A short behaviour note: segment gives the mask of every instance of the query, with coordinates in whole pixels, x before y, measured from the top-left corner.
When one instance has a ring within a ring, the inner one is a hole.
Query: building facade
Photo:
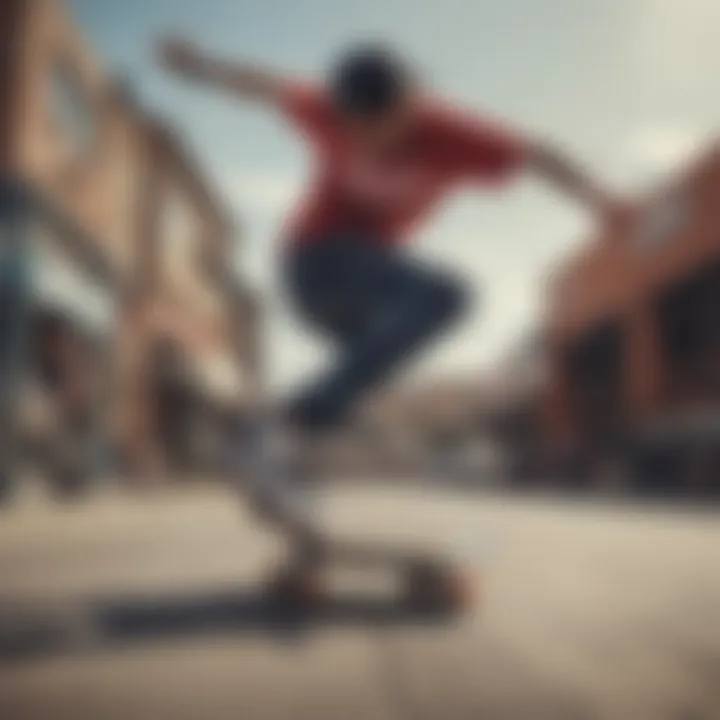
[[[59,0],[5,0],[0,7],[0,223],[3,250],[0,267],[3,307],[0,329],[3,336],[0,369],[4,414],[4,459],[22,444],[14,438],[18,399],[28,367],[40,367],[43,384],[59,397],[78,398],[77,386],[86,384],[86,426],[101,429],[111,455],[132,469],[141,466],[148,455],[162,456],[162,424],[148,369],[164,347],[173,346],[172,356],[182,356],[192,368],[192,383],[211,404],[240,402],[249,391],[238,369],[251,354],[253,333],[248,324],[252,316],[242,305],[252,306],[252,297],[229,269],[234,263],[235,232],[227,213],[194,161],[190,151],[166,124],[156,121],[134,101],[127,89],[105,68]],[[60,352],[69,342],[46,339],[48,327],[63,329],[59,336],[72,338],[74,352]],[[88,367],[98,376],[87,383]],[[60,406],[78,407],[76,398]]]
[[[146,467],[177,470],[202,467],[200,456],[214,453],[195,447],[210,435],[217,438],[224,422],[254,399],[258,386],[256,357],[258,320],[255,298],[238,280],[232,269],[235,255],[235,232],[232,222],[200,170],[189,148],[165,125],[147,118],[144,124],[145,164],[141,175],[142,193],[139,203],[138,262],[123,308],[123,342],[125,421],[131,456]]]
[[[709,147],[693,164],[650,198],[640,226],[625,236],[598,237],[558,269],[551,288],[546,328],[551,362],[551,384],[544,400],[544,413],[551,442],[557,447],[580,448],[585,452],[604,452],[624,438],[657,435],[662,427],[675,436],[684,431],[702,414],[710,425],[720,417],[720,221],[720,144]],[[708,444],[720,446],[720,436]]]

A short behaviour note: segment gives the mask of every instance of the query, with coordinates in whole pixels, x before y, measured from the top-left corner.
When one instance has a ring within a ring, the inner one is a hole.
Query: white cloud
[[[717,41],[717,29],[720,24],[720,4],[715,0],[634,0],[635,20],[633,38],[634,53],[637,60],[644,92],[663,98],[670,94],[687,100],[710,91],[708,83],[711,79],[710,68],[717,67],[719,56]]]

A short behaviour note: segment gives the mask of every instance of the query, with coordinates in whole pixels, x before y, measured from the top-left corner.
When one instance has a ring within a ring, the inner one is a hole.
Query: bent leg
[[[355,275],[360,287],[347,288],[354,294],[355,303],[364,305],[365,316],[355,335],[346,340],[341,358],[335,368],[317,382],[304,390],[291,406],[290,417],[293,422],[304,427],[323,427],[341,423],[358,400],[388,378],[460,317],[467,304],[466,292],[460,280],[436,269],[418,264],[395,254],[374,251],[368,247],[368,254],[355,266]]]

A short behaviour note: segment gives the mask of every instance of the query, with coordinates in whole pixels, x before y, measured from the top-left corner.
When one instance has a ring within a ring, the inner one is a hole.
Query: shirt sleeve
[[[524,167],[527,158],[528,144],[524,138],[496,122],[477,116],[457,113],[446,115],[443,123],[444,147],[446,158],[454,174],[470,180],[498,183],[508,180]]]
[[[280,103],[282,113],[290,123],[309,139],[315,140],[322,139],[327,133],[331,126],[331,106],[326,94],[318,87],[308,84],[289,83],[282,91]]]

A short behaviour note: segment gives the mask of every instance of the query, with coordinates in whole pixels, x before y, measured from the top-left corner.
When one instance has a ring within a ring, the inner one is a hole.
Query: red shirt
[[[382,243],[397,243],[451,191],[460,185],[469,183],[496,184],[507,178],[523,164],[526,146],[522,140],[499,126],[478,117],[465,115],[453,108],[428,103],[418,112],[406,137],[392,155],[381,160],[368,158],[353,147],[329,98],[321,89],[292,86],[286,92],[283,105],[284,113],[308,140],[316,153],[315,179],[299,211],[290,224],[289,235],[292,242],[311,242],[333,232],[358,232]]]

